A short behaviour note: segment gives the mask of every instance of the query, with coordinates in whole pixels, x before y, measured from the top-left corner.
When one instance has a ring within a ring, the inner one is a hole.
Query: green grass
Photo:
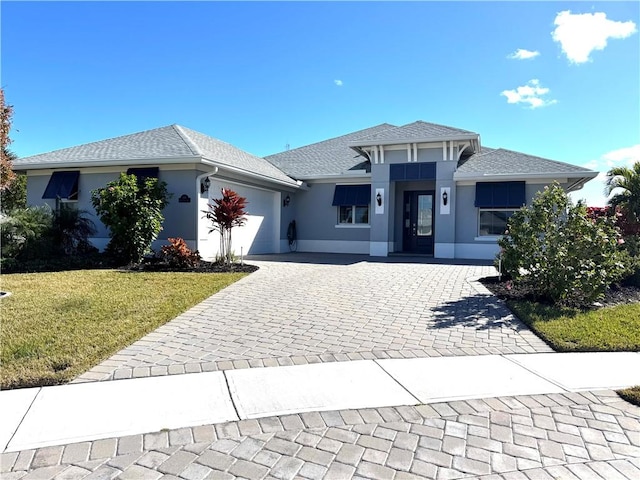
[[[13,292],[11,296],[0,300],[2,320],[0,324],[1,353],[0,388],[12,388],[59,384],[69,381],[206,298],[243,277],[244,273],[183,273],[165,272],[143,273],[112,270],[83,270],[62,272],[2,275],[1,290]]]
[[[525,301],[508,301],[508,305],[514,313],[555,350],[560,352],[583,351],[640,351],[640,303],[630,304],[585,311],[563,308]]]

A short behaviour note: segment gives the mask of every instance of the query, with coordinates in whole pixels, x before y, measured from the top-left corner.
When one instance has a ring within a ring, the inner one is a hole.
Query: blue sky
[[[15,107],[12,150],[20,157],[177,123],[216,137],[261,157],[385,122],[400,125],[419,119],[480,132],[483,145],[507,148],[600,170],[640,160],[640,4],[636,2],[463,2],[353,3],[331,2],[1,2],[1,81],[8,102]],[[594,206],[604,202],[600,179],[593,181],[578,194]]]

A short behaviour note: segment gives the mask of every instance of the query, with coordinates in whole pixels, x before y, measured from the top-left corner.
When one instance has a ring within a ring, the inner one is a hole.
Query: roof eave
[[[301,183],[291,178],[290,181],[286,181],[265,175],[253,172],[236,167],[226,164],[207,159],[203,159],[203,163],[213,166],[252,178],[258,179],[296,189],[300,187]]]
[[[430,143],[448,141],[479,140],[479,134],[460,134],[458,135],[453,135],[429,137],[407,138],[401,138],[390,140],[358,140],[349,142],[349,147],[360,147],[369,146],[388,145],[406,144],[417,143]]]
[[[311,175],[302,175],[298,177],[301,180],[307,181],[318,180],[343,179],[366,178],[371,178],[371,173],[364,170],[357,170],[350,172],[346,172],[338,174]]]
[[[454,181],[486,181],[490,180],[511,181],[534,179],[565,178],[570,179],[584,179],[583,184],[597,176],[599,172],[593,171],[586,171],[582,172],[555,172],[533,173],[510,173],[498,174],[466,173],[455,172],[453,176]]]
[[[210,164],[199,156],[190,156],[188,157],[158,157],[150,158],[106,160],[95,159],[91,160],[85,160],[78,162],[48,162],[26,163],[14,162],[14,169],[27,171],[32,170],[57,169],[72,169],[92,167],[126,166],[135,165],[155,165],[178,164],[203,163]]]

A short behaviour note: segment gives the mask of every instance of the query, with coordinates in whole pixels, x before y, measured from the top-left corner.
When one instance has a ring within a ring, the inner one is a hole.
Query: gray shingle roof
[[[105,165],[122,165],[133,164],[142,160],[154,160],[191,158],[195,161],[202,157],[222,166],[227,166],[294,185],[296,182],[268,162],[229,144],[190,129],[176,125],[172,125],[146,131],[95,142],[14,160],[14,168],[54,168],[58,165],[63,165],[67,168],[75,164],[82,165],[91,164],[96,166]]]
[[[456,173],[456,178],[488,175],[539,175],[548,174],[575,177],[583,174],[587,177],[597,173],[585,168],[570,164],[500,148],[496,149],[482,147],[481,152],[460,161]]]
[[[271,163],[294,178],[302,179],[325,175],[338,175],[350,170],[370,170],[370,165],[366,158],[360,156],[349,146],[351,142],[355,141],[365,136],[383,132],[387,130],[397,128],[389,124],[381,124],[376,126],[331,139],[283,152],[265,157]]]
[[[421,121],[417,121],[410,124],[390,129],[363,137],[352,142],[352,145],[357,145],[362,146],[369,145],[373,145],[377,142],[387,143],[386,142],[432,139],[440,138],[445,139],[453,137],[466,136],[477,136],[477,133],[457,128]]]

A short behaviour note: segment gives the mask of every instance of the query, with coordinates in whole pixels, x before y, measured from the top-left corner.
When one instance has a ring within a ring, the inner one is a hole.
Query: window
[[[358,206],[354,205],[346,206],[338,206],[338,224],[369,224],[369,206],[367,205]]]
[[[363,185],[336,185],[332,205],[338,207],[338,225],[367,225],[369,222],[369,206],[371,199],[371,185],[365,184]]]
[[[507,228],[507,221],[516,210],[508,210],[504,209],[496,210],[481,209],[479,215],[479,236],[499,236],[504,234]]]

